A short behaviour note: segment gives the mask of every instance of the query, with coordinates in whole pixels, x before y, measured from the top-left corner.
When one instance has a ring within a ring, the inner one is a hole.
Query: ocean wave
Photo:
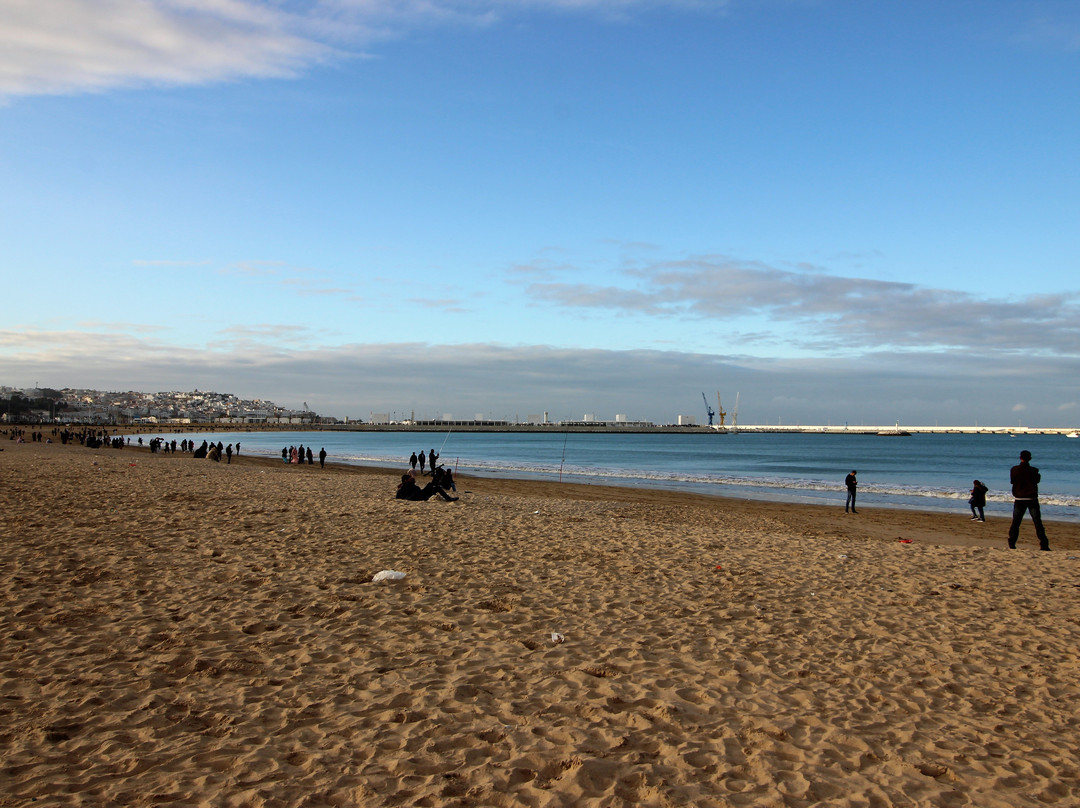
[[[667,487],[687,486],[707,492],[711,490],[721,493],[726,488],[750,492],[801,495],[820,500],[826,494],[843,496],[843,486],[834,480],[776,476],[759,476],[668,470],[633,469],[548,463],[459,458],[453,466],[459,471],[486,476],[516,476],[628,485],[643,484]],[[969,493],[964,489],[894,483],[861,482],[859,494],[911,502],[955,502],[966,506]],[[336,462],[404,469],[400,455],[349,452],[336,454]],[[1041,505],[1068,508],[1080,507],[1080,497],[1044,491],[1040,496]],[[991,492],[987,497],[988,503],[1012,503],[1012,498],[1008,492]],[[278,457],[280,452],[253,447],[247,453]]]
[[[666,485],[685,485],[770,489],[781,491],[834,493],[843,491],[842,486],[832,481],[772,476],[755,477],[712,473],[618,469],[580,466],[561,467],[557,464],[470,460],[459,464],[459,470],[482,474],[518,474],[548,478],[552,477],[573,478],[589,481],[660,483]],[[918,485],[864,483],[859,486],[860,495],[874,495],[892,497],[954,500],[966,503],[969,491]],[[1080,507],[1080,498],[1045,493],[1039,496],[1041,504],[1068,507]],[[988,502],[1011,503],[1013,498],[1007,493],[992,493],[987,496]],[[394,461],[394,458],[357,458],[356,462]]]

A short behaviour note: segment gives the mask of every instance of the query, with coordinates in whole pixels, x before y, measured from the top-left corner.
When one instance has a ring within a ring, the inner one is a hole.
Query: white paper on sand
[[[382,570],[374,575],[371,582],[396,581],[406,578],[406,573],[390,570]]]

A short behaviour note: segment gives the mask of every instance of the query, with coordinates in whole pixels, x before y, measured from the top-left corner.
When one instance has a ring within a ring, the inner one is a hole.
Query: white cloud
[[[540,9],[594,12],[616,17],[652,5],[701,9],[723,9],[725,0],[512,0],[328,0],[316,4],[243,0],[4,0],[0,5],[0,99],[22,95],[65,94],[152,85],[192,85],[249,78],[294,77],[318,63],[355,56],[374,41],[417,27],[438,24],[489,24],[510,13]]]
[[[245,0],[5,0],[0,6],[0,95],[59,94],[150,84],[181,85],[250,77],[289,76],[334,54],[333,48],[313,35],[311,19],[284,11],[281,7]]]
[[[143,267],[185,267],[208,266],[212,263],[209,259],[199,260],[159,260],[137,259],[132,262],[134,266]]]

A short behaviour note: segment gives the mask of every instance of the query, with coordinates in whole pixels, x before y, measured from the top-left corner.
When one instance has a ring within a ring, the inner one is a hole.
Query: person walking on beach
[[[975,521],[985,522],[984,511],[988,489],[982,482],[975,478],[970,494],[969,503],[972,513],[972,520]]]
[[[231,464],[231,460],[233,455],[233,447],[231,443],[226,447],[225,453],[227,458],[227,464]]]
[[[415,452],[413,452],[409,459],[410,468],[414,473],[416,468],[418,460],[417,456]]]
[[[313,452],[310,446],[306,450],[306,457],[308,465],[314,465],[314,459]]]
[[[844,482],[847,490],[847,494],[845,506],[845,512],[857,513],[855,508],[857,485],[857,470],[852,470],[846,477]]]
[[[321,448],[319,453],[319,457],[320,467],[323,468],[325,467],[325,460],[327,456],[327,452],[326,452],[325,448]]]
[[[1010,478],[1014,500],[1013,515],[1008,534],[1008,548],[1015,549],[1020,527],[1025,511],[1030,513],[1040,545],[1040,550],[1046,551],[1050,550],[1044,527],[1042,523],[1040,504],[1038,498],[1038,483],[1042,480],[1038,468],[1030,465],[1031,455],[1030,451],[1025,450],[1020,452],[1020,463],[1010,469]]]
[[[418,460],[421,477],[425,472],[426,457],[424,452],[422,449],[418,456]]]

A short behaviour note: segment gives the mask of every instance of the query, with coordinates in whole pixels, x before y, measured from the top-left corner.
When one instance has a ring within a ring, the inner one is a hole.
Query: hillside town
[[[311,410],[292,410],[261,399],[242,399],[234,394],[195,390],[190,392],[110,392],[86,389],[19,388],[0,386],[0,423],[41,424],[85,424],[89,425],[168,424],[176,425],[202,423],[234,424],[299,425],[322,423],[334,423],[337,419],[321,417]]]

